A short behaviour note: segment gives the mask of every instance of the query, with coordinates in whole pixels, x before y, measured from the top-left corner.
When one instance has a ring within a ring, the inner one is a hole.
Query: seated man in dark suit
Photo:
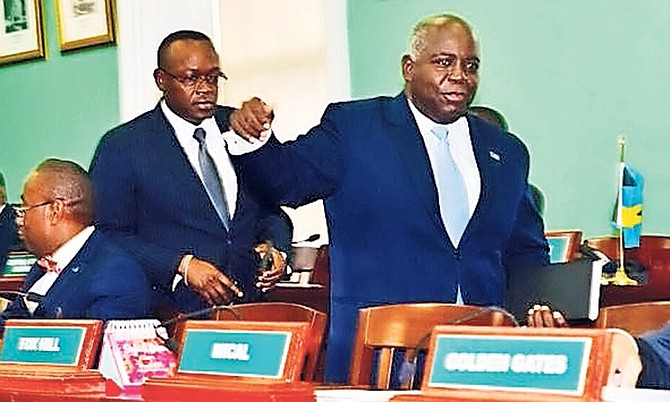
[[[85,170],[73,162],[54,159],[48,159],[40,164],[26,181],[22,196],[22,206],[16,208],[19,234],[27,249],[40,258],[27,275],[20,295],[14,299],[0,318],[1,323],[10,318],[123,319],[139,318],[149,316],[149,286],[142,269],[131,257],[116,246],[92,225],[93,217],[93,191],[91,182]]]
[[[7,259],[7,254],[19,244],[15,219],[15,213],[13,208],[6,203],[6,190],[4,176],[0,172],[0,273],[4,269]]]

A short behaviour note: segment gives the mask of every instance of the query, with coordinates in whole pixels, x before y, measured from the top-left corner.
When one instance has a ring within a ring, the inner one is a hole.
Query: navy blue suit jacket
[[[2,321],[11,318],[53,318],[76,319],[98,319],[102,320],[143,318],[149,316],[149,284],[139,264],[120,248],[112,243],[108,237],[96,230],[69,264],[63,270],[36,309],[32,316],[28,310],[22,297],[15,298],[2,315]],[[46,272],[35,263],[26,276],[22,291],[27,292]]]
[[[278,201],[293,206],[324,198],[330,241],[329,253],[331,270],[331,319],[326,377],[331,381],[345,381],[358,308],[378,304],[416,302],[455,302],[458,284],[467,305],[503,305],[507,266],[531,267],[548,263],[548,250],[541,218],[530,201],[527,180],[529,160],[527,149],[518,139],[469,114],[468,118],[475,157],[481,177],[481,195],[477,206],[457,249],[452,246],[441,219],[435,181],[425,146],[405,96],[401,94],[394,98],[385,97],[330,105],[325,112],[320,124],[295,141],[281,145],[273,139],[258,151],[239,157],[246,178],[265,190],[267,197],[281,196]]]
[[[670,389],[670,325],[667,325],[657,331],[645,334],[637,339],[642,366],[642,370],[638,378],[636,387],[643,388]]]
[[[11,205],[6,204],[0,215],[0,273],[4,269],[7,259],[7,253],[20,244],[17,233],[17,228],[15,218],[16,218],[15,213]]]
[[[238,194],[236,208],[230,231],[226,230],[211,203],[204,187],[175,136],[173,128],[158,107],[106,133],[98,145],[90,169],[96,192],[96,224],[139,261],[145,270],[152,284],[155,306],[168,306],[189,312],[204,308],[204,303],[198,295],[185,287],[182,280],[173,294],[171,287],[177,267],[183,255],[189,254],[212,263],[242,286],[247,297],[252,296],[258,261],[252,250],[255,243],[269,239],[282,243],[279,239],[272,239],[272,229],[262,223],[277,222],[266,218],[279,208],[260,203],[249,191],[244,180],[238,180]],[[215,117],[222,132],[228,130],[228,117],[233,108],[219,107]]]

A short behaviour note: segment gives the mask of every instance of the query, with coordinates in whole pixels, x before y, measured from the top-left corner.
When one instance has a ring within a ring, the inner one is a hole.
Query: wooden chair
[[[670,323],[670,301],[660,301],[658,302],[647,302],[612,306],[600,309],[600,313],[595,325],[599,328],[619,328],[625,330],[634,336],[638,336],[646,332],[659,329]]]
[[[625,260],[637,262],[647,269],[647,283],[641,286],[604,286],[601,301],[601,306],[657,301],[670,300],[670,236],[658,235],[642,235],[640,241],[640,247],[636,248],[626,249],[624,253]],[[619,238],[607,236],[587,239],[586,244],[601,251],[614,261],[619,259]]]
[[[556,259],[552,258],[552,262],[567,262],[575,260],[579,254],[579,248],[582,238],[582,231],[578,230],[567,230],[563,231],[549,231],[545,232],[545,236],[550,244],[550,248],[560,246],[561,255]],[[554,257],[554,251],[550,254]]]
[[[394,353],[399,349],[416,355],[420,349],[425,349],[433,326],[455,324],[489,326],[517,326],[514,318],[502,309],[450,304],[424,303],[389,305],[360,309],[349,376],[349,384],[355,386],[370,386],[376,351],[378,353],[375,388],[389,389],[391,382],[391,372]]]
[[[212,319],[217,320],[265,321],[276,322],[309,322],[311,334],[302,373],[302,380],[306,381],[310,381],[314,380],[317,364],[322,347],[327,318],[326,314],[317,310],[298,304],[278,302],[263,302],[259,303],[242,304],[231,306],[225,309],[217,310],[212,314]]]

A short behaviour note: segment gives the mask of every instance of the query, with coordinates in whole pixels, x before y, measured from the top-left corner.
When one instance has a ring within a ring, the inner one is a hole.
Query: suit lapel
[[[219,218],[214,208],[203,184],[176,137],[174,130],[158,106],[154,111],[153,139],[156,146],[155,153],[161,160],[161,174],[169,175],[178,184],[179,191],[174,191],[174,197],[182,198],[180,204],[184,205],[189,209],[185,213],[191,216],[200,216],[203,220],[217,223],[221,230],[226,230]],[[239,190],[237,195],[239,203]],[[203,204],[208,206],[203,208]]]
[[[423,139],[413,116],[409,108],[405,95],[401,93],[390,102],[386,109],[386,118],[389,123],[389,133],[396,145],[395,149],[401,150],[399,157],[404,166],[407,173],[409,182],[413,185],[411,189],[416,195],[420,210],[429,215],[432,222],[443,235],[445,242],[451,245],[439,212],[439,204],[435,179]]]
[[[63,308],[60,304],[56,304],[54,300],[65,300],[72,299],[74,293],[78,287],[74,283],[78,282],[78,278],[83,274],[86,264],[90,257],[92,248],[99,239],[100,233],[96,230],[84,244],[67,266],[65,266],[45,296],[43,300],[38,306],[35,311],[35,316],[49,316],[56,311],[49,311],[50,309]],[[74,297],[78,297],[75,293]]]
[[[476,230],[479,224],[483,221],[482,216],[485,216],[493,200],[492,195],[496,193],[496,187],[500,181],[495,178],[503,164],[505,155],[497,145],[497,141],[491,141],[490,132],[475,120],[467,115],[473,149],[481,181],[481,190],[479,199],[477,205],[463,236],[465,238],[469,232]],[[503,134],[493,133],[495,135],[501,135]]]

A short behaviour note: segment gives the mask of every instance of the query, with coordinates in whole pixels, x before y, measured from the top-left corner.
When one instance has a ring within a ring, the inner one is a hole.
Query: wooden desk
[[[670,240],[669,236],[651,235],[642,235],[639,248],[625,249],[625,261],[635,261],[647,269],[648,283],[640,286],[603,286],[601,292],[601,307],[638,302],[670,300]],[[586,244],[600,250],[613,260],[619,260],[618,237],[600,237],[586,240]]]
[[[624,304],[645,302],[654,301],[661,301],[670,300],[670,287],[666,288],[660,288],[656,286],[649,286],[645,285],[639,286],[620,286],[609,285],[601,287],[601,299],[600,303],[601,307],[611,306]]]
[[[280,283],[274,290],[267,295],[266,301],[294,303],[299,304],[327,313],[329,309],[329,297],[328,292],[325,286],[318,284],[310,284],[304,285]]]
[[[24,281],[25,277],[24,275],[9,275],[5,276],[0,276],[0,291],[19,291]]]
[[[281,283],[271,292],[265,298],[269,301],[294,303],[304,305],[326,313],[329,313],[329,283],[330,285],[329,272],[328,246],[324,245],[318,249],[313,269],[314,271],[312,276],[311,283],[302,285],[298,284]]]

